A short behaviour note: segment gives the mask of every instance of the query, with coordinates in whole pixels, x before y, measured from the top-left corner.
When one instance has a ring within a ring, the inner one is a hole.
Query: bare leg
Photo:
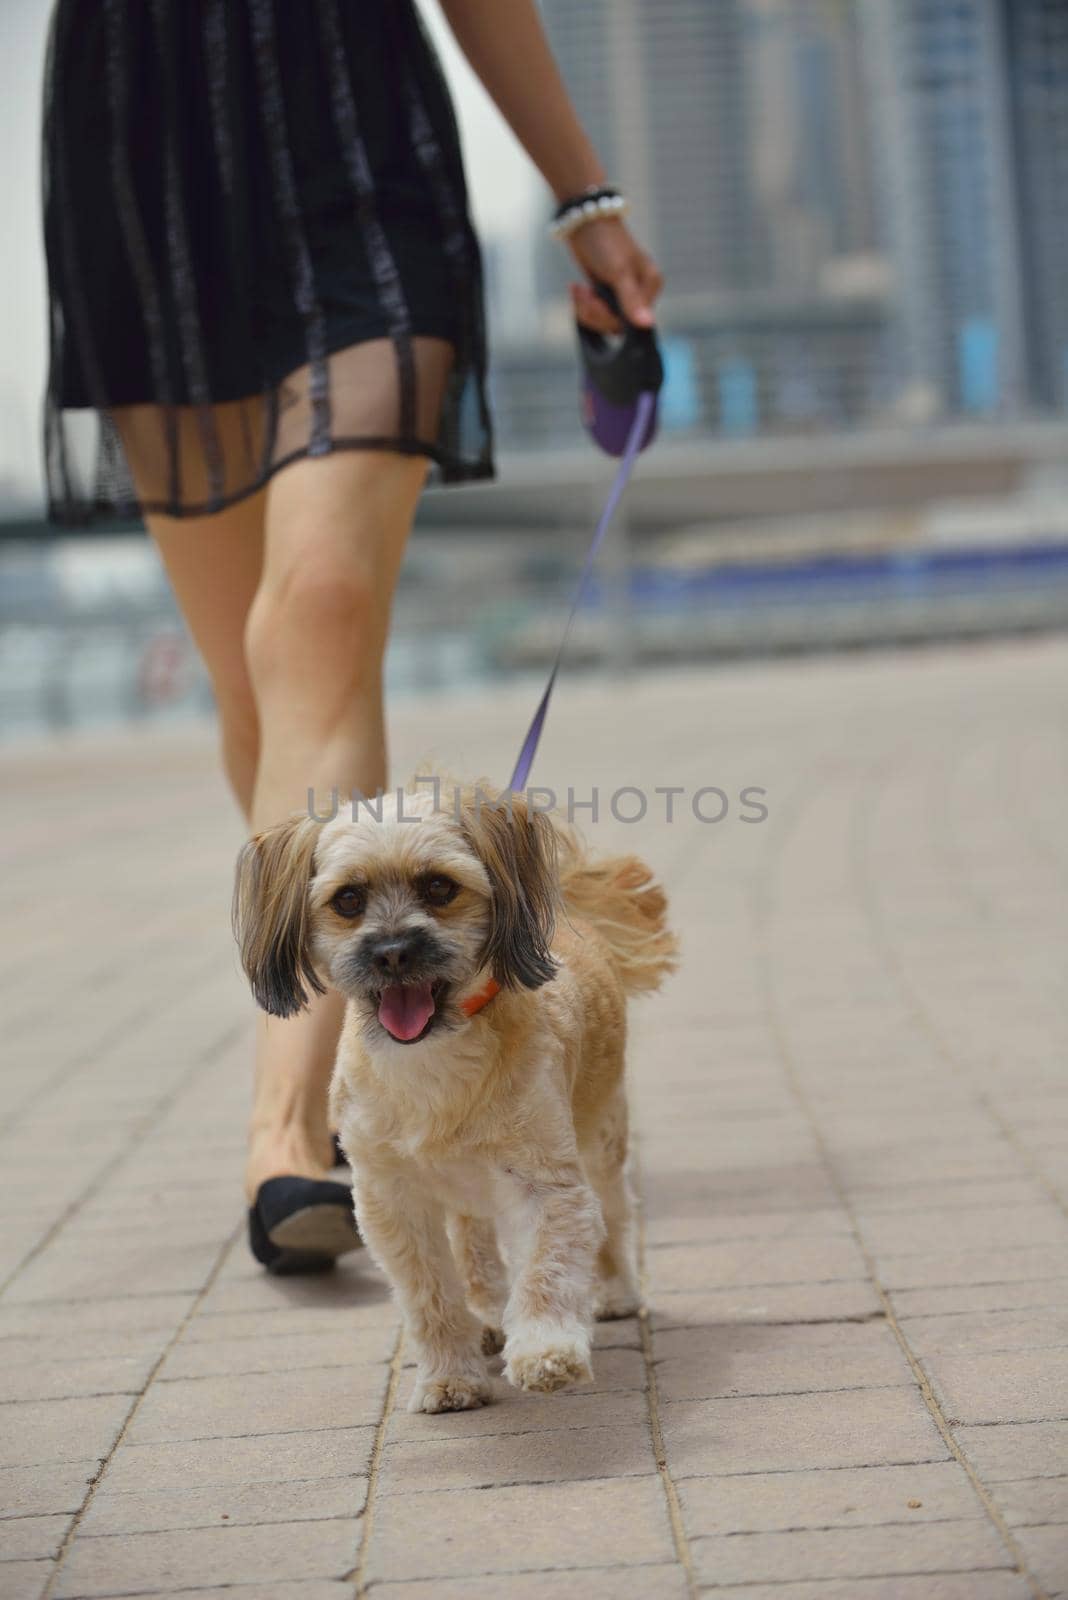
[[[249,817],[259,755],[258,717],[244,653],[243,637],[248,612],[262,573],[266,493],[260,492],[211,517],[178,519],[151,514],[144,519],[165,567],[172,589],[211,680],[218,716],[223,767],[242,815]]]
[[[252,827],[261,828],[307,806],[309,789],[322,801],[336,787],[342,800],[355,789],[371,795],[388,782],[382,696],[382,666],[397,575],[427,469],[427,461],[388,453],[341,452],[322,458],[296,461],[272,480],[268,495],[263,575],[245,626],[245,652],[259,719],[260,753],[251,807]],[[261,1018],[246,1187],[250,1200],[267,1177],[289,1173],[313,1175],[329,1162],[327,1095],[343,1011],[343,1000],[331,991],[294,1019]]]
[[[490,1398],[491,1390],[481,1349],[481,1327],[465,1303],[463,1287],[449,1246],[442,1209],[421,1193],[418,1183],[406,1183],[395,1173],[363,1170],[358,1163],[354,1171],[354,1198],[361,1235],[392,1285],[417,1362],[416,1383],[407,1409],[432,1413],[476,1408]]]
[[[258,828],[306,805],[308,788],[373,791],[387,782],[382,702],[382,663],[396,578],[427,469],[425,460],[378,452],[339,452],[328,457],[291,463],[261,492],[203,518],[146,517],[188,627],[209,671],[219,712],[223,763],[238,804],[251,827]],[[332,992],[292,1020],[258,1018],[256,1078],[245,1189],[251,1202],[262,1181],[274,1175],[322,1176],[333,1162],[325,1103],[343,1007]],[[139,443],[146,421],[131,411],[120,421],[137,483],[148,484],[154,456]]]
[[[465,1286],[468,1307],[483,1324],[482,1347],[485,1354],[497,1354],[503,1347],[503,1315],[508,1292],[507,1278],[498,1247],[496,1229],[491,1220],[461,1215],[451,1217],[450,1231],[456,1261]]]

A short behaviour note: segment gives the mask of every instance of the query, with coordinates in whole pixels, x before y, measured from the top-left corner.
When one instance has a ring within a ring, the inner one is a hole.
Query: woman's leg
[[[250,606],[262,575],[266,494],[262,491],[221,512],[200,518],[173,518],[148,514],[145,524],[158,549],[180,609],[210,677],[217,707],[223,768],[245,819],[250,818],[259,754],[258,716],[245,658],[244,631]]]
[[[278,474],[267,489],[203,518],[145,517],[187,624],[209,672],[219,713],[223,763],[240,809],[251,827],[261,827],[306,804],[307,788],[373,791],[387,782],[381,673],[393,591],[427,466],[425,460],[382,453],[340,452],[327,457],[295,462]],[[258,1018],[255,1087],[246,1188],[250,1201],[265,1178],[278,1175],[322,1176],[333,1161],[325,1104],[343,1006],[335,994],[327,994],[294,1019]],[[122,428],[130,462],[139,466],[132,425]],[[142,488],[149,467],[134,474]]]
[[[382,699],[382,670],[393,592],[428,463],[386,453],[340,452],[327,457],[293,463],[272,480],[268,490],[206,518],[146,518],[184,616],[209,671],[219,711],[224,765],[242,810],[253,829],[264,826],[307,804],[307,790],[373,793],[387,781]],[[281,1175],[321,1176],[333,1164],[325,1103],[344,1004],[331,992],[294,1019],[258,1018],[255,1089],[245,1187],[250,1201],[265,1178]]]
[[[388,452],[345,451],[290,464],[269,483],[262,579],[247,614],[243,648],[258,718],[259,758],[249,820],[256,830],[306,807],[309,788],[326,801],[333,787],[345,798],[354,788],[370,795],[388,782],[382,699],[382,671],[395,583],[429,463]],[[255,1090],[246,1186],[250,1200],[265,1178],[287,1174],[317,1175],[331,1163],[326,1099],[343,1009],[342,999],[331,991],[294,1019],[260,1018]]]

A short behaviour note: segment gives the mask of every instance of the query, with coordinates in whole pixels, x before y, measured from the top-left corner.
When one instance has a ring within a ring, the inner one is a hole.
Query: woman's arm
[[[535,0],[440,0],[441,7],[459,44],[481,82],[559,201],[607,179],[602,165],[582,127],[547,42]],[[577,262],[589,276],[612,285],[630,321],[647,327],[653,322],[652,305],[663,283],[659,271],[618,217],[587,222],[566,240]],[[571,285],[575,307],[583,322],[602,331],[616,331],[619,325],[587,283]]]

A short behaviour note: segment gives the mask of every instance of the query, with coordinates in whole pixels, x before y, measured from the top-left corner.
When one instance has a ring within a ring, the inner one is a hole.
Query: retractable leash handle
[[[576,329],[583,372],[581,407],[583,420],[595,443],[611,457],[624,456],[639,396],[647,392],[657,395],[663,383],[663,366],[654,329],[640,328],[628,322],[613,290],[608,285],[597,283],[594,290],[610,310],[625,324],[622,337],[608,336],[577,323]],[[645,449],[653,440],[656,429],[656,405],[638,449]]]
[[[654,330],[637,328],[627,322],[612,290],[607,285],[595,284],[598,294],[626,326],[622,341],[614,346],[602,335],[576,324],[583,366],[581,406],[583,420],[593,439],[606,453],[621,460],[597,524],[574,595],[546,686],[528,729],[508,787],[514,793],[526,787],[571,628],[600,547],[630,477],[637,456],[655,437],[657,421],[657,396],[663,381],[663,368]]]

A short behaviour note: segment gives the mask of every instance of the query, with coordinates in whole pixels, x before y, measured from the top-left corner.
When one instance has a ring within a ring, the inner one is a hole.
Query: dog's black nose
[[[381,975],[399,979],[409,974],[422,950],[422,942],[418,936],[397,936],[377,942],[370,953],[370,962],[375,972]]]

